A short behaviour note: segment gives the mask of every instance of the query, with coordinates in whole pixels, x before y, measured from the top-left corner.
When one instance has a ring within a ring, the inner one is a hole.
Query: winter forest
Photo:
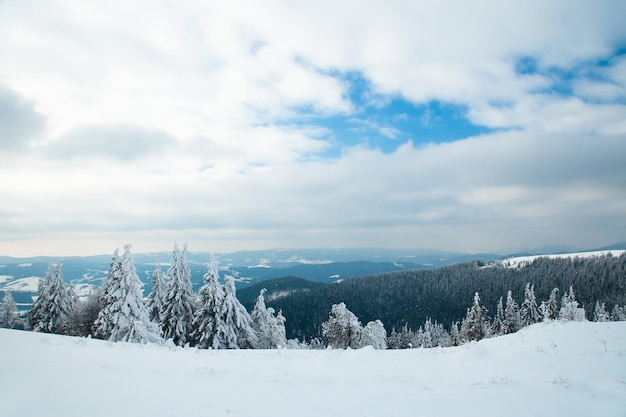
[[[203,284],[196,294],[192,288],[186,244],[181,251],[175,244],[170,265],[165,273],[158,264],[152,274],[152,291],[145,297],[134,264],[130,245],[126,245],[121,256],[117,249],[112,258],[108,275],[101,287],[84,299],[79,299],[64,281],[60,265],[52,264],[39,284],[37,298],[31,310],[24,316],[19,316],[10,292],[6,292],[0,305],[0,327],[29,329],[33,331],[95,338],[112,341],[165,344],[195,347],[202,349],[266,349],[285,348],[296,349],[347,348],[356,349],[368,346],[378,349],[397,349],[457,346],[472,341],[514,333],[525,327],[541,321],[626,321],[625,305],[615,304],[610,308],[597,296],[592,311],[587,311],[577,299],[573,283],[561,295],[558,287],[551,288],[545,300],[538,300],[533,282],[526,282],[522,298],[517,301],[511,288],[504,296],[500,296],[492,310],[487,308],[481,299],[480,290],[490,291],[487,285],[477,285],[464,317],[444,323],[428,317],[414,329],[409,326],[408,320],[396,328],[387,317],[374,317],[364,325],[344,302],[352,297],[324,306],[326,319],[313,328],[318,332],[302,339],[287,338],[286,323],[292,316],[294,321],[302,323],[302,315],[314,315],[302,307],[298,313],[283,315],[283,310],[266,306],[265,289],[261,289],[250,311],[237,299],[234,277],[226,275],[220,283],[218,264],[215,260],[209,261]],[[626,259],[624,255],[594,261],[609,269],[623,269]],[[367,285],[368,280],[393,285],[393,276],[382,276],[351,280]],[[384,290],[369,293],[371,299],[384,297]],[[393,299],[384,299],[386,309],[393,310]],[[481,273],[485,266],[473,265],[472,273]],[[360,311],[371,303],[354,301]],[[618,274],[622,278],[611,285],[621,285],[624,273]],[[346,288],[333,283],[329,288]],[[306,334],[295,329],[291,334]],[[501,269],[502,276],[506,277],[506,270]],[[439,303],[446,304],[445,295]],[[411,303],[419,303],[418,296]],[[413,277],[413,281],[426,279]]]

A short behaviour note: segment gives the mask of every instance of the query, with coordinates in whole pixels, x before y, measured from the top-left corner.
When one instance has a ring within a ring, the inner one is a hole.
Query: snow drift
[[[4,415],[88,416],[294,416],[501,416],[557,415],[580,416],[626,416],[626,322],[593,323],[589,322],[551,322],[530,326],[517,333],[451,348],[378,351],[370,348],[355,350],[207,350],[113,342],[29,332],[0,329],[0,396]]]

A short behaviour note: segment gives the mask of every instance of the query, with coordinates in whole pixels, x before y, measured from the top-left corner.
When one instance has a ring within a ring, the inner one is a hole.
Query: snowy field
[[[539,258],[560,259],[588,258],[609,256],[618,257],[625,253],[626,253],[626,250],[604,250],[600,251],[582,252],[560,254],[538,255],[532,255],[508,258],[499,262],[505,266],[513,268],[521,267],[532,264],[533,261]]]
[[[594,323],[552,323],[530,326],[515,334],[468,344],[460,347],[395,351],[377,351],[372,349],[311,351],[279,350],[214,351],[107,342],[95,340],[0,329],[0,401],[3,416],[213,416],[314,416],[318,417],[341,416],[508,416],[626,416],[626,322]]]

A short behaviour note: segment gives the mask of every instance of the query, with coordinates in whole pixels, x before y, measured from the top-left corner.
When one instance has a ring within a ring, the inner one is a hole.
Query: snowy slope
[[[212,351],[117,343],[0,329],[0,397],[3,415],[90,416],[317,416],[508,416],[626,416],[626,323],[553,323],[529,326],[519,333],[452,348],[422,349],[395,351],[356,350],[297,351],[285,350],[263,351]]]
[[[523,256],[508,258],[498,262],[507,267],[517,268],[532,264],[533,261],[538,258],[563,259],[585,258],[610,256],[621,256],[626,250],[604,250],[600,251],[594,251],[570,253],[557,254],[537,255]]]

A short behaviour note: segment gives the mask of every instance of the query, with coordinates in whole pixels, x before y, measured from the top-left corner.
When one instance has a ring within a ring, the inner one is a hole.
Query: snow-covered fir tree
[[[476,292],[474,296],[474,302],[471,308],[469,308],[466,317],[463,321],[461,327],[461,332],[464,338],[469,341],[477,341],[489,336],[489,328],[486,315],[487,311],[481,304],[478,292]]]
[[[568,293],[567,291],[562,298],[561,303],[561,307],[559,311],[559,319],[569,321],[585,321],[585,313],[583,308],[579,308],[579,303],[577,302],[573,288],[571,285]]]
[[[554,287],[550,294],[548,301],[544,301],[541,303],[540,310],[542,315],[543,321],[557,320],[559,312],[558,295],[559,289]]]
[[[503,334],[504,321],[505,319],[503,303],[503,299],[504,298],[500,297],[496,309],[496,313],[493,319],[491,330],[491,335],[498,336]]]
[[[362,331],[359,343],[360,347],[371,346],[375,349],[379,349],[382,350],[387,349],[387,336],[386,331],[383,324],[380,320],[369,321]]]
[[[359,348],[361,334],[363,329],[359,320],[352,312],[347,309],[346,304],[342,302],[331,306],[331,313],[328,321],[322,323],[322,335],[326,340],[329,346],[341,349],[352,348],[354,349]]]
[[[164,276],[159,262],[156,266],[152,274],[151,281],[152,279],[153,288],[147,299],[147,306],[150,320],[160,324],[160,319],[163,308],[163,302],[165,286]]]
[[[207,273],[204,276],[204,284],[199,290],[199,308],[194,313],[192,338],[198,348],[219,348],[224,347],[221,342],[220,338],[216,336],[219,328],[223,334],[225,325],[223,317],[224,290],[219,283],[218,263],[213,260],[209,265]]]
[[[617,304],[615,304],[611,312],[611,320],[614,321],[626,321],[626,304],[623,308]]]
[[[416,340],[415,347],[426,348],[430,348],[434,347],[431,332],[430,334],[430,329],[426,329],[421,325],[416,333]]]
[[[172,339],[173,343],[183,346],[191,341],[191,334],[193,330],[193,319],[195,299],[192,289],[190,270],[186,258],[186,253],[187,249],[185,244],[182,253],[175,244],[172,256],[172,263],[167,272],[168,281],[165,290],[163,301],[163,308],[161,316],[161,326],[164,339]]]
[[[594,311],[594,321],[599,322],[607,322],[611,320],[610,314],[606,311],[605,304],[606,303],[601,303],[598,301],[596,301]]]
[[[393,327],[391,333],[388,339],[388,344],[389,348],[394,349],[404,349],[413,348],[416,337],[415,333],[408,327],[408,323],[405,323],[402,329],[398,333]]]
[[[507,294],[507,299],[504,314],[504,320],[502,328],[502,334],[508,334],[513,333],[520,329],[520,316],[519,307],[512,295],[512,291],[509,290]]]
[[[258,344],[258,339],[253,327],[253,322],[251,316],[237,298],[235,285],[233,276],[225,276],[224,293],[224,299],[222,307],[223,326],[219,322],[215,336],[218,340],[220,347],[231,349],[244,348],[253,348]]]
[[[534,291],[534,286],[527,282],[525,289],[525,298],[520,308],[520,323],[522,327],[531,325],[538,322],[540,320],[541,316],[537,303],[536,298]]]
[[[29,314],[29,323],[33,331],[62,334],[73,334],[71,319],[76,305],[76,298],[71,288],[66,285],[63,279],[60,265],[51,264],[43,278],[39,283],[38,292],[38,297],[33,306]]]
[[[253,322],[253,326],[258,338],[257,348],[264,349],[271,349],[286,346],[287,343],[285,325],[284,327],[285,319],[280,311],[277,316],[274,309],[266,306],[264,296],[266,289],[262,289],[259,294],[251,315]]]
[[[113,269],[103,295],[103,307],[94,323],[95,335],[100,338],[112,341],[118,341],[142,343],[162,343],[159,326],[149,319],[148,312],[143,300],[141,282],[137,275],[131,252],[131,245],[127,244],[124,248],[124,253],[122,257],[114,262]]]
[[[459,346],[465,342],[462,337],[459,327],[459,323],[458,321],[451,324],[450,335],[450,340],[451,346]]]
[[[12,296],[10,291],[5,290],[5,294],[0,304],[0,327],[5,328],[12,328],[15,324],[17,312],[17,307],[15,302]]]

